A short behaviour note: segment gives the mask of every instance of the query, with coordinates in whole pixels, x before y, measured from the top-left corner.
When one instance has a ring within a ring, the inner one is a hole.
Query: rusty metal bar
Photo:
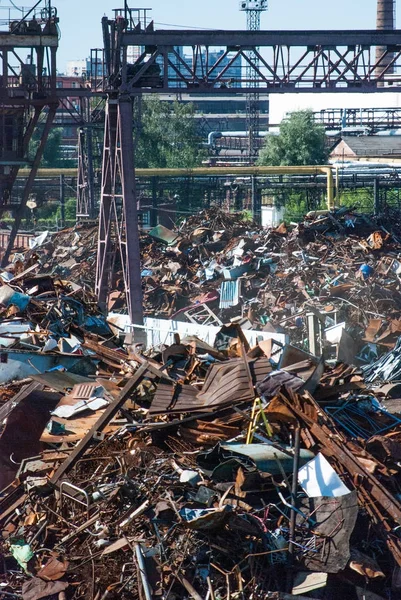
[[[118,398],[107,407],[95,424],[88,432],[85,436],[77,445],[70,455],[59,467],[52,477],[50,481],[55,486],[61,478],[65,475],[76,462],[85,452],[92,441],[93,437],[96,432],[101,432],[117,413],[143,378],[148,369],[148,364],[146,361],[137,371],[134,376],[130,379],[122,390]]]

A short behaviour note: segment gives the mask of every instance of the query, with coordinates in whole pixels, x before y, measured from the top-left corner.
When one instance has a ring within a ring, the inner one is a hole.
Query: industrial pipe
[[[209,176],[247,175],[252,176],[310,174],[314,175],[325,174],[327,182],[327,204],[328,210],[334,209],[334,180],[331,166],[325,165],[321,166],[275,166],[241,167],[203,167],[191,169],[180,168],[176,169],[136,169],[135,174],[136,178],[165,177],[186,177]],[[59,177],[62,173],[67,177],[77,177],[77,169],[39,169],[36,177]],[[20,177],[29,176],[29,170],[22,169],[18,172]]]
[[[249,137],[249,132],[245,131],[211,131],[208,135],[208,141],[206,146],[215,148],[216,144],[216,140],[225,137],[234,137],[245,138]],[[264,137],[270,134],[266,131],[255,132],[256,137]]]

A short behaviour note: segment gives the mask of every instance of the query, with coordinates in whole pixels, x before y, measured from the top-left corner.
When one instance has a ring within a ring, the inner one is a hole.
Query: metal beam
[[[370,46],[401,46],[401,30],[379,31],[375,30],[316,30],[307,31],[281,30],[277,31],[265,30],[254,31],[234,30],[159,30],[147,32],[142,31],[136,32],[126,32],[122,35],[121,46],[190,46],[194,45],[213,46],[226,46],[231,47],[246,46],[251,47],[286,46],[300,47],[307,46],[323,46],[329,49],[335,46],[355,46],[359,45]]]
[[[63,461],[51,478],[50,483],[55,486],[63,476],[64,477],[69,471],[83,455],[94,440],[94,435],[101,432],[107,426],[143,379],[148,369],[148,364],[146,361],[128,381],[120,393],[117,399],[109,404],[93,426],[76,446],[70,454],[67,459]]]
[[[51,47],[58,48],[58,35],[24,34],[12,34],[8,32],[0,32],[0,48],[30,48]]]
[[[168,93],[217,94],[255,93],[255,87],[261,92],[273,93],[298,92],[397,91],[401,89],[401,75],[395,67],[401,59],[401,33],[397,31],[226,31],[185,30],[178,33],[174,30],[142,31],[122,31],[120,22],[117,47],[111,54],[108,69],[111,77],[105,81],[105,90],[109,84],[123,93],[132,95],[144,93]],[[210,48],[223,48],[225,61],[242,61],[242,71],[233,77],[227,65],[223,66],[221,57],[217,58]],[[128,68],[121,59],[121,50],[125,52],[130,45],[143,48],[141,56]],[[175,49],[176,45],[185,46],[190,59],[179,57]],[[109,21],[111,38],[113,37],[112,28]]]

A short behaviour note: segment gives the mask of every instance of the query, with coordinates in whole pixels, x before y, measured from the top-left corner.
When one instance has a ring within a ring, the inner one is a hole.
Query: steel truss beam
[[[106,311],[108,296],[112,282],[115,261],[119,258],[121,262],[126,300],[131,323],[142,325],[143,321],[139,237],[137,204],[135,188],[133,133],[132,99],[128,96],[108,97],[106,108],[101,197],[99,224],[97,273],[96,278],[96,291],[101,308]]]
[[[120,256],[129,315],[132,323],[142,324],[142,299],[137,207],[136,201],[132,112],[132,98],[143,93],[182,93],[185,88],[188,93],[236,94],[261,92],[374,91],[401,90],[401,76],[391,71],[401,55],[401,38],[398,32],[355,31],[347,32],[196,31],[154,31],[150,24],[144,32],[139,24],[135,26],[121,16],[114,20],[102,19],[106,74],[103,90],[108,94],[105,130],[99,232],[96,292],[102,308],[106,310],[115,257]],[[236,81],[229,77],[229,69],[239,57],[243,66],[241,74]],[[323,167],[328,183],[328,203],[331,208],[333,199],[332,174],[329,167]],[[127,59],[129,46],[142,48],[142,54],[131,64]],[[184,46],[193,57],[189,62],[176,51],[176,46]],[[223,48],[223,53],[217,60],[210,50],[217,47]],[[375,57],[376,45],[383,48],[382,53]],[[387,76],[391,73],[393,88],[389,88]],[[102,92],[97,83],[95,93]]]
[[[120,33],[121,47],[139,46],[145,49],[134,65],[127,66],[115,59],[111,60],[111,80],[120,84],[120,90],[126,93],[157,92],[182,93],[184,87],[191,93],[251,93],[256,85],[262,92],[293,92],[397,91],[401,88],[401,73],[392,72],[401,55],[401,33],[397,31],[314,31],[308,32],[286,31],[179,31],[160,30],[147,32],[131,31]],[[238,58],[242,58],[243,72],[235,81],[227,75],[229,67]],[[185,46],[187,54],[193,54],[190,66],[173,48],[178,45]],[[224,48],[224,54],[215,62],[210,47]],[[382,50],[376,56],[376,46]],[[222,60],[229,60],[223,68]]]

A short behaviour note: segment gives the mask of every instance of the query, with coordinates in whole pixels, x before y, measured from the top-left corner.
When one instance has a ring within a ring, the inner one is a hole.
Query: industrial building
[[[386,163],[391,162],[392,164],[399,163],[401,167],[401,136],[385,136],[375,135],[373,136],[348,136],[338,142],[332,150],[330,154],[330,160],[334,162],[350,162],[359,161],[380,163]]]

